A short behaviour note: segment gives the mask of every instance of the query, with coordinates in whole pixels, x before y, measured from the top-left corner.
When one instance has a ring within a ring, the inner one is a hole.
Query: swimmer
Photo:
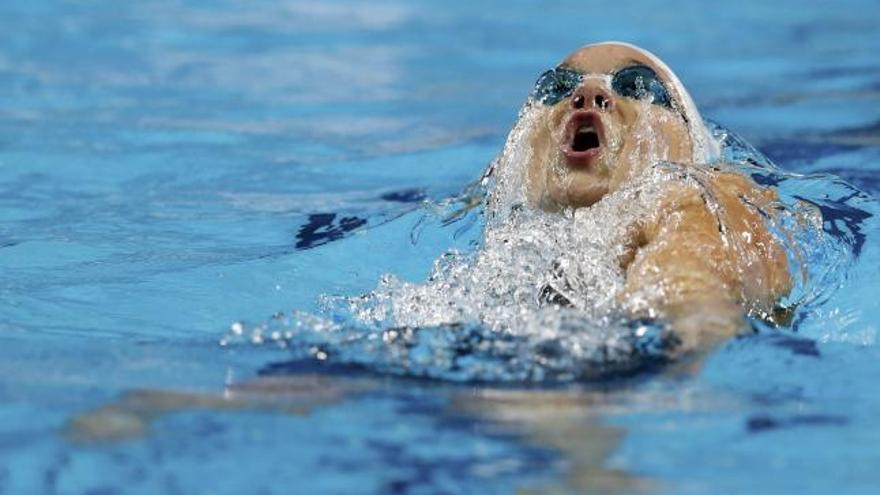
[[[790,292],[791,280],[785,251],[764,223],[778,195],[720,162],[717,144],[710,135],[688,92],[668,67],[655,56],[638,47],[621,43],[603,43],[580,48],[539,78],[530,100],[538,116],[524,138],[530,150],[524,172],[524,187],[528,205],[550,212],[589,208],[610,194],[631,186],[659,164],[665,164],[683,178],[669,182],[650,213],[633,225],[619,261],[626,281],[617,299],[632,317],[665,320],[681,351],[707,348],[746,329],[746,314],[769,318],[780,298]]]

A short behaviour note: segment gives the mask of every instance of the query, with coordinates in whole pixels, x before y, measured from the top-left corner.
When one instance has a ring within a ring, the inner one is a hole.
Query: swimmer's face
[[[527,191],[530,202],[544,209],[557,210],[561,208],[589,206],[641,173],[647,167],[661,161],[690,162],[694,144],[689,134],[688,125],[669,75],[663,68],[655,66],[647,55],[633,47],[619,44],[602,44],[581,48],[570,55],[556,68],[546,72],[539,78],[532,96],[538,117],[529,139],[532,152],[527,169]]]

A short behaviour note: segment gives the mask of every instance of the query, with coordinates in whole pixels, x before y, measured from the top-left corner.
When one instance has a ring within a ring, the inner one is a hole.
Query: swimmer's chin
[[[533,161],[528,168],[529,172],[525,188],[528,201],[532,206],[548,212],[559,212],[567,209],[588,207],[598,202],[611,191],[616,168],[615,155],[608,149],[602,149],[594,156],[589,157],[589,164],[578,163],[572,164],[561,146],[556,143],[555,149],[550,157],[541,159],[540,155],[533,157]]]
[[[571,184],[567,189],[566,205],[574,208],[589,207],[601,200],[604,196],[608,194],[609,190],[608,182],[605,180],[594,180],[587,184]]]
[[[609,180],[604,177],[582,172],[576,172],[560,181],[552,181],[548,183],[543,195],[537,203],[540,208],[547,211],[558,211],[568,208],[578,208],[589,207],[598,202],[610,192]]]

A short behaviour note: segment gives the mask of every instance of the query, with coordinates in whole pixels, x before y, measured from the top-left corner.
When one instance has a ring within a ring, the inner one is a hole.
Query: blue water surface
[[[817,2],[592,2],[265,1],[257,2],[156,0],[140,2],[35,0],[0,4],[0,347],[0,493],[328,493],[460,494],[465,493],[875,493],[880,482],[880,353],[878,349],[880,240],[869,205],[880,191],[880,10],[875,1]],[[655,52],[676,70],[705,115],[735,130],[785,170],[806,174],[833,173],[866,193],[857,203],[865,208],[825,226],[861,236],[858,256],[842,270],[833,294],[789,331],[738,338],[712,354],[698,369],[552,388],[453,384],[379,375],[291,361],[288,351],[270,346],[223,348],[218,343],[233,321],[262,322],[279,311],[316,310],[320,294],[358,294],[373,288],[383,272],[422,281],[439,253],[456,242],[453,229],[411,243],[423,200],[440,200],[463,190],[497,153],[536,77],[579,45],[606,40],[629,41]],[[75,434],[76,419],[145,390],[175,394],[174,407],[137,406],[146,430],[121,440],[91,441]],[[239,400],[233,391],[250,383],[277,385]]]

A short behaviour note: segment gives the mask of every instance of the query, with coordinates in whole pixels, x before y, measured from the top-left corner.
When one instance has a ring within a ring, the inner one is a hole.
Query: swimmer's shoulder
[[[761,205],[765,205],[778,200],[778,195],[775,189],[771,187],[758,184],[752,177],[745,173],[737,170],[725,169],[720,169],[716,174],[714,181],[716,188],[723,192],[737,197],[742,201],[746,201],[752,204]]]

